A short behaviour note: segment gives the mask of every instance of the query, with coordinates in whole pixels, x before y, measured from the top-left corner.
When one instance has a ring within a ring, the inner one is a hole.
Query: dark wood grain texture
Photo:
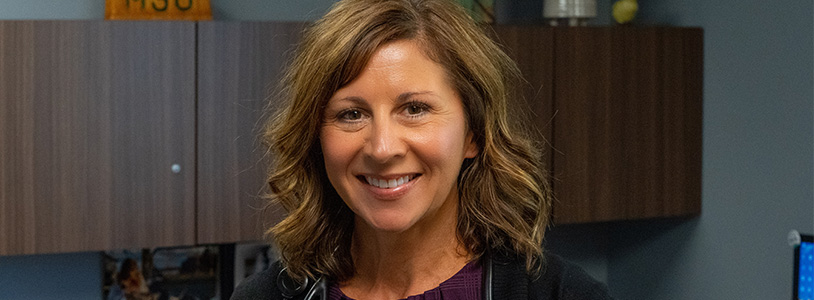
[[[304,25],[297,23],[207,22],[199,24],[199,60],[198,153],[198,239],[200,243],[215,243],[262,240],[264,230],[281,219],[283,211],[261,197],[267,192],[266,173],[268,166],[266,151],[259,139],[266,118],[264,109],[280,80],[281,72],[291,53]]]
[[[0,26],[0,255],[82,251],[122,248],[194,244],[194,23],[160,22],[36,21],[1,21]],[[179,164],[183,169],[178,175],[171,171],[171,164]]]
[[[611,28],[559,28],[555,35],[554,97],[557,114],[554,127],[554,143],[557,153],[554,157],[554,191],[558,200],[555,210],[555,223],[577,223],[696,215],[700,214],[702,91],[702,33],[700,29],[615,27]]]

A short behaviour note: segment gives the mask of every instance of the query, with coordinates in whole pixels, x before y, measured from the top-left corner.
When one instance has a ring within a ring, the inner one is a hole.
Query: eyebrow
[[[418,91],[416,92],[405,92],[401,94],[396,98],[396,102],[400,104],[407,102],[411,98],[418,95],[423,95],[438,96],[434,92],[430,91]],[[357,96],[350,96],[341,98],[335,100],[338,101],[348,101],[353,103],[354,105],[361,106],[367,103],[365,98]]]
[[[407,92],[403,93],[398,96],[397,101],[399,103],[403,103],[408,101],[408,100],[414,96],[419,95],[426,95],[437,96],[434,92],[430,91],[420,91],[418,92]]]
[[[360,105],[366,103],[365,99],[361,97],[355,96],[348,96],[350,97],[345,97],[337,99],[337,101],[348,101],[353,103],[356,105]]]

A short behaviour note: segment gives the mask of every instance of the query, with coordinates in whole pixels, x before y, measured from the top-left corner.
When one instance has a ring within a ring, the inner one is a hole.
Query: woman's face
[[[473,158],[478,151],[466,124],[462,101],[450,84],[442,67],[426,57],[415,41],[402,40],[385,44],[375,52],[361,74],[350,83],[337,91],[326,105],[320,139],[328,178],[341,197],[355,214],[358,226],[367,226],[378,231],[401,232],[418,227],[428,227],[439,222],[454,222],[457,215],[457,180],[464,158]]]

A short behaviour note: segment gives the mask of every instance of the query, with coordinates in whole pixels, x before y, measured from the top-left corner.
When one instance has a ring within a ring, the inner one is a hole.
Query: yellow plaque
[[[209,0],[106,0],[106,4],[105,19],[112,20],[212,20],[212,15],[211,8]]]

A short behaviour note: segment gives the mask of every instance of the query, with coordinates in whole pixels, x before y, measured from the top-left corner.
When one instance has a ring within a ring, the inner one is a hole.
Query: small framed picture
[[[107,251],[103,253],[103,282],[102,287],[103,299],[111,300],[134,299],[139,300],[166,299],[170,300],[201,299],[227,299],[231,295],[234,269],[233,268],[234,245],[220,245],[216,246],[203,246]],[[226,288],[221,287],[225,284]]]

